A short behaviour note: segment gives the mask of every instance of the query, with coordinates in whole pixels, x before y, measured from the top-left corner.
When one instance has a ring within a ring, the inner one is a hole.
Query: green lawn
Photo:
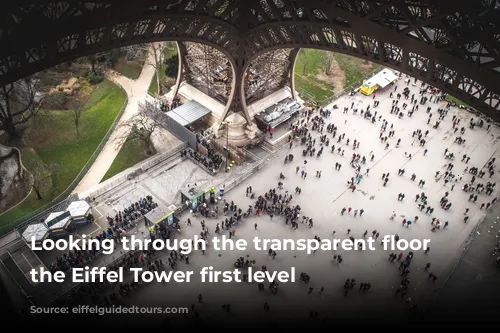
[[[166,47],[164,50],[164,59],[168,59],[178,53],[176,44],[172,43],[171,45]],[[151,81],[149,88],[148,93],[153,96],[158,92],[158,88],[156,74],[154,74]],[[160,81],[165,80],[166,78],[165,73],[166,65],[162,64],[161,68],[159,69]]]
[[[102,182],[125,170],[130,167],[131,167],[147,158],[153,156],[145,154],[145,146],[142,140],[136,139],[130,139],[125,142],[112,164],[103,178],[101,182]]]
[[[156,73],[155,73],[152,78],[148,91],[148,92],[151,96],[155,96],[156,93],[158,93],[158,89],[157,78]],[[163,78],[161,77],[165,75],[163,74],[162,76],[162,72],[160,69],[160,80]],[[164,66],[162,66],[163,72],[164,74]]]
[[[325,72],[326,66],[328,66],[327,55],[329,51],[310,49],[302,49],[297,58],[295,69],[295,82],[297,91],[305,98],[312,98],[318,101],[326,100],[334,95],[334,88],[338,88],[338,90],[346,89],[350,89],[354,86],[361,83],[364,78],[369,74],[375,71],[379,66],[372,63],[365,64],[363,60],[353,57],[338,53],[333,53],[334,59],[345,74],[346,78],[345,87],[335,87],[329,83],[318,79],[316,75]]]
[[[139,60],[127,61],[124,57],[120,57],[116,62],[114,66],[114,70],[123,75],[133,80],[137,79],[139,77],[145,62],[144,60]]]
[[[325,71],[325,64],[324,60],[326,56],[326,51],[311,49],[302,49],[298,55],[295,67],[295,83],[296,89],[302,97],[309,99],[312,98],[317,101],[322,101],[334,95],[334,86],[326,82],[321,81],[314,76]]]
[[[322,101],[327,99],[334,95],[334,87],[326,83],[320,84],[315,83],[315,81],[308,77],[297,74],[295,74],[295,81],[296,89],[302,97],[307,99],[311,98],[317,101]]]
[[[47,164],[56,164],[60,166],[57,172],[53,175],[42,193],[43,199],[38,201],[35,194],[31,193],[27,199],[9,211],[0,216],[0,227],[12,224],[26,215],[50,202],[66,189],[76,177],[92,155],[115,120],[126,100],[126,94],[120,87],[108,81],[103,81],[92,94],[87,103],[86,110],[80,119],[80,137],[76,133],[72,117],[72,111],[43,110],[34,118],[30,120],[29,127],[24,136],[26,147],[21,147],[22,161],[28,170],[36,165],[37,158]]]
[[[363,79],[374,71],[381,66],[374,63],[370,63],[366,64],[362,59],[338,53],[334,53],[334,56],[340,68],[344,71],[346,78],[345,86],[344,89],[351,89],[357,86],[362,84]]]
[[[471,107],[469,105],[454,97],[448,94],[447,95],[445,99],[447,100],[447,101],[456,103],[458,105],[462,105],[467,108],[467,107]]]
[[[295,68],[295,73],[305,76],[310,75],[315,75],[319,73],[324,71],[325,66],[323,62],[327,51],[314,49],[301,49],[297,58]]]

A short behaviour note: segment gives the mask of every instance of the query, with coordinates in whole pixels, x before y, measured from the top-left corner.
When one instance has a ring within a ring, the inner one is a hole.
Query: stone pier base
[[[233,145],[240,147],[250,144],[256,144],[262,141],[263,135],[261,131],[258,128],[256,124],[248,125],[243,116],[239,114],[232,114],[225,119],[228,124],[228,128],[226,127],[227,125],[223,123],[220,127],[216,121],[212,126],[212,128],[215,134],[216,138],[220,139],[227,140]]]

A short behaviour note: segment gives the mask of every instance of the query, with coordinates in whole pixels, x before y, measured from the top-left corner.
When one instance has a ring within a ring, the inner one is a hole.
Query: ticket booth
[[[163,227],[172,228],[179,220],[175,217],[174,210],[167,208],[162,205],[158,205],[158,206],[143,216],[148,226],[150,232],[154,232],[156,226]]]
[[[206,191],[200,189],[200,188],[191,186],[182,190],[181,191],[182,202],[186,204],[191,210],[196,211],[197,211],[198,207],[204,203],[206,202]]]
[[[78,200],[80,201],[75,201],[70,204],[67,209],[67,210],[70,214],[75,224],[86,224],[90,222],[92,218],[91,206],[85,201],[83,200]]]
[[[43,223],[35,223],[37,224],[32,224],[28,226],[25,230],[22,235],[23,239],[29,244],[31,244],[34,239],[34,241],[36,245],[41,245],[41,244],[44,240],[48,238],[49,234],[49,228]]]
[[[50,234],[51,238],[55,238],[67,235],[72,227],[72,223],[73,219],[69,211],[62,211],[58,212],[54,212],[49,215],[46,219],[44,223],[48,227]]]

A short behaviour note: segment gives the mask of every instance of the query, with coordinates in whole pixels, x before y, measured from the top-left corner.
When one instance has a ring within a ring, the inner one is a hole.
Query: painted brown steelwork
[[[247,62],[247,65],[244,69],[245,73],[244,90],[245,95],[241,97],[249,104],[264,97],[277,90],[291,84],[290,76],[298,49],[285,49],[281,48],[276,50],[264,53],[258,57],[254,58],[251,62]]]
[[[226,56],[234,69],[233,82],[225,109],[245,112],[245,72],[252,60],[277,49],[316,48],[340,52],[375,62],[414,76],[459,98],[496,120],[500,119],[500,18],[497,0],[470,1],[448,0],[146,0],[57,1],[18,0],[2,6],[0,13],[0,86],[61,63],[96,52],[133,44],[166,40],[203,43],[214,47]]]
[[[215,48],[199,43],[189,43],[177,42],[186,50],[181,54],[184,59],[183,77],[188,83],[204,93],[225,105],[227,104],[231,90],[234,73],[234,69],[229,59],[221,52]]]
[[[175,97],[177,96],[179,89],[183,79],[183,75],[185,68],[185,60],[186,48],[183,42],[177,42],[176,44],[177,48],[178,60],[178,71],[175,84],[173,89],[172,96]]]

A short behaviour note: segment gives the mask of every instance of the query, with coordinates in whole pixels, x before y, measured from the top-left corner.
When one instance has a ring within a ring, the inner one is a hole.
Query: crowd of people
[[[73,268],[80,267],[87,265],[93,261],[101,252],[95,248],[88,250],[73,250],[69,251],[58,257],[50,264],[48,268],[53,273],[57,271],[67,272]],[[103,231],[98,234],[94,238],[100,241],[107,239],[109,234],[113,234],[114,230],[106,230],[108,231]]]
[[[127,230],[131,228],[136,226],[136,221],[141,217],[146,214],[153,209],[157,207],[157,203],[154,201],[152,196],[148,195],[145,197],[140,199],[134,203],[127,207],[119,211],[115,208],[113,208],[115,211],[115,216],[111,217],[108,213],[106,219],[110,228],[116,230],[122,229]],[[111,236],[112,232],[108,235]]]
[[[186,149],[181,152],[181,156],[189,156],[190,158],[195,160],[201,165],[212,173],[216,173],[220,168],[223,161],[222,157],[212,148],[208,145],[204,147],[207,149],[207,156],[206,156],[190,148]]]
[[[163,112],[167,112],[172,110],[182,105],[182,104],[178,98],[173,99],[175,100],[170,101],[164,100],[160,102],[160,108]]]
[[[337,135],[338,127],[333,123],[327,123],[330,113],[320,110],[319,115],[308,114],[306,125],[295,129],[289,140],[289,149],[293,149],[295,141],[306,147],[302,148],[302,156],[320,158],[325,146],[330,146],[331,140],[335,140],[336,145],[331,145],[330,152],[344,156],[347,147],[353,150],[351,161],[355,174],[348,181],[348,186],[354,193],[356,186],[369,172],[369,166],[362,171],[362,164],[366,164],[367,160],[373,161],[375,155],[371,151],[368,157],[356,152],[361,143],[355,138],[347,138],[345,133]],[[279,193],[283,188],[283,182],[287,177],[281,172],[277,188],[271,189],[260,196],[255,204],[256,214],[266,213],[272,221],[274,216],[284,215],[286,224],[290,224],[293,229],[298,228],[298,220],[312,228],[314,219],[304,217],[297,219],[300,214],[300,205],[291,205],[292,195],[287,192]],[[398,101],[402,98],[411,101],[412,106],[406,115],[410,118],[420,105],[427,106],[426,113],[428,114],[427,124],[435,130],[445,121],[452,106],[450,102],[444,107],[437,110],[439,120],[432,124],[432,106],[427,105],[431,102],[436,103],[445,99],[446,95],[422,83],[419,96],[411,95],[409,89],[404,88],[402,94],[398,93],[396,84],[389,97],[394,99],[391,113],[399,118],[404,117],[402,110],[408,109],[408,104],[402,103],[400,108]],[[470,201],[474,203],[478,200],[478,194],[492,195],[495,189],[495,182],[477,183],[476,177],[481,178],[488,173],[491,179],[495,171],[495,158],[491,158],[485,167],[466,166],[464,173],[472,173],[473,177],[460,187],[466,192],[471,191]],[[456,184],[463,181],[465,174],[457,175],[454,171],[456,162],[447,162],[444,170],[436,170],[435,181],[442,182],[446,190],[438,203],[444,212],[451,209],[450,191],[454,190]],[[430,216],[431,222],[430,231],[446,230],[450,224],[450,220],[442,222],[433,214],[438,214],[425,192],[417,192],[415,201],[420,211]],[[415,254],[411,252],[407,254],[391,254],[390,260],[400,262],[399,266],[402,280],[397,292],[404,296],[408,293],[410,281],[410,266]],[[388,140],[396,135],[394,128],[390,121],[379,116],[381,125],[379,138],[386,149],[390,146]],[[417,144],[422,147],[423,155],[427,155],[430,130],[417,129],[413,132],[411,145]],[[463,145],[466,141],[465,137],[467,129],[458,127],[460,120],[454,115],[450,127],[461,134],[454,142],[458,145]],[[354,109],[354,102],[351,106],[352,114],[369,112],[372,123],[377,121],[377,111],[371,112],[369,107],[376,108],[379,103],[372,104],[360,109]],[[469,123],[469,129],[484,128],[484,120],[472,118]],[[407,228],[419,220],[419,215],[410,220],[407,216],[401,220],[401,225]],[[498,199],[493,197],[490,202],[482,202],[478,209],[491,209]],[[305,179],[307,175],[305,167],[307,160],[303,164],[296,167],[296,173]],[[354,212],[353,216],[362,215],[363,210],[343,207],[341,214]],[[455,153],[451,152],[446,148],[444,159],[454,161]],[[387,187],[390,172],[382,174],[383,185]],[[426,179],[420,179],[417,185],[419,189],[425,187]],[[461,162],[467,164],[471,161],[471,156],[464,155]],[[433,273],[429,273],[429,282],[436,282],[437,276]],[[398,169],[398,176],[405,177],[405,169]],[[396,200],[403,201],[406,195],[401,192]],[[409,296],[407,301],[412,309],[416,307]],[[408,176],[412,181],[416,181],[417,175],[414,173]],[[356,280],[351,278],[346,290],[350,290],[352,282]],[[430,246],[422,251],[425,256],[430,250]],[[401,143],[401,137],[395,143],[396,149]],[[334,260],[341,262],[342,258],[339,254]],[[411,160],[412,154],[405,153],[406,157]],[[321,177],[321,171],[317,170],[316,177]],[[396,211],[392,212],[391,220],[396,216]],[[330,135],[323,134],[324,127]],[[468,221],[467,209],[464,221]],[[425,270],[429,269],[431,264],[427,263]],[[349,107],[345,107],[344,112],[349,112]],[[341,166],[337,164],[335,169],[339,170]],[[378,237],[377,231],[372,237]],[[362,289],[369,285],[364,283]],[[489,124],[485,130],[491,129]],[[314,135],[315,130],[319,136]],[[291,160],[287,157],[286,162]]]
[[[440,200],[433,203],[423,189],[427,181],[421,177],[417,183],[417,173],[407,174],[404,168],[388,170],[378,176],[383,186],[388,186],[391,174],[410,179],[415,189],[415,203],[421,216],[416,215],[412,218],[406,216],[400,220],[402,226],[410,229],[410,225],[420,223],[426,216],[430,221],[429,232],[444,231],[453,223],[442,217],[452,208],[450,193],[455,190],[455,185],[468,195],[470,205],[477,204],[477,209],[491,209],[498,199],[485,200],[495,192],[496,183],[490,180],[482,183],[477,182],[488,174],[491,179],[495,172],[495,158],[491,158],[486,165],[473,166],[474,160],[465,154],[459,162],[453,149],[464,145],[467,131],[479,128],[489,131],[490,125],[485,126],[483,119],[471,118],[468,128],[459,128],[460,120],[454,115],[450,122],[448,114],[452,106],[449,102],[445,107],[436,109],[439,119],[432,123],[433,104],[443,101],[446,95],[434,88],[421,83],[419,95],[412,94],[407,87],[399,90],[396,83],[388,96],[392,101],[391,111],[384,120],[378,113],[379,101],[374,99],[362,107],[354,107],[354,103],[344,108],[344,113],[358,114],[373,124],[380,123],[380,135],[373,138],[373,144],[379,143],[387,150],[391,145],[397,149],[402,143],[401,132],[395,129],[391,115],[398,119],[413,116],[421,106],[427,107],[419,112],[426,112],[428,129],[411,129],[412,135],[407,144],[422,146],[420,154],[426,156],[432,131],[446,125],[460,134],[454,141],[456,145],[446,149],[443,155],[444,168],[434,172],[434,180],[445,188]],[[225,198],[221,201],[224,218],[217,222],[214,229],[216,234],[227,233],[230,238],[236,235],[236,226],[247,216],[256,230],[260,229],[257,217],[266,215],[271,222],[278,218],[283,221],[284,226],[296,231],[299,227],[314,228],[315,219],[305,215],[300,205],[293,202],[294,196],[300,195],[302,189],[296,185],[294,195],[284,188],[283,182],[296,182],[306,178],[307,158],[320,159],[325,146],[329,147],[330,153],[349,157],[352,173],[347,180],[347,187],[354,193],[359,185],[368,175],[375,158],[373,150],[366,154],[360,152],[361,143],[357,138],[345,136],[349,133],[340,133],[338,123],[331,122],[331,112],[318,108],[306,110],[305,121],[294,127],[289,139],[289,150],[299,147],[305,160],[295,167],[296,180],[281,173],[277,178],[276,186],[268,186],[256,194],[250,185],[246,190],[246,196],[256,200],[249,208]],[[417,275],[421,268],[428,274],[428,283],[435,283],[438,278],[430,269],[432,263],[428,262],[424,267],[415,267],[414,261],[415,255],[424,257],[431,251],[429,246],[421,252],[390,253],[388,262],[397,266],[400,282],[394,293],[404,298],[411,310],[417,307],[412,299],[410,283],[415,284],[412,274]],[[222,161],[218,155],[202,156],[190,149],[182,153],[188,154],[210,169]],[[150,259],[147,254],[141,259],[130,258],[125,264],[137,265],[144,261],[148,269],[158,270],[165,269],[167,265],[161,261]],[[179,262],[189,264],[189,257],[170,252],[167,266],[175,270]],[[255,265],[255,260],[239,257],[233,265],[238,269],[244,270]],[[364,208],[343,207],[340,215],[363,216]],[[348,277],[342,287],[345,297],[352,291],[357,283],[355,277]],[[314,276],[301,272],[300,280],[309,285],[308,294],[313,292]],[[133,290],[137,286],[125,285],[112,297],[116,298]],[[200,236],[206,239],[209,234],[209,226],[202,219]],[[359,285],[360,292],[367,292],[373,285],[369,282],[364,282]],[[274,281],[267,285],[272,294],[278,293],[278,284]],[[334,255],[333,261],[340,264],[346,259],[339,253]],[[401,192],[391,200],[403,201],[407,195]],[[470,207],[465,209],[464,222],[469,222]],[[455,170],[460,168],[458,163],[466,164],[463,173],[457,174]],[[293,162],[293,154],[288,153],[284,163]],[[369,232],[364,228],[358,232],[364,239]],[[375,229],[370,237],[377,239],[380,233]],[[266,290],[264,283],[258,283],[258,291]],[[398,214],[393,210],[389,220],[395,220]],[[274,259],[279,253],[272,251],[268,254]],[[270,306],[266,301],[263,308],[269,312]],[[406,159],[410,160],[415,157],[405,152]],[[210,213],[202,218],[219,217]],[[321,170],[316,170],[316,177],[321,178]],[[340,171],[341,166],[338,162],[334,169]],[[224,304],[224,310],[228,311],[229,304]],[[189,217],[186,224],[193,226]],[[266,271],[268,266],[263,265],[261,270]],[[352,239],[351,228],[347,233]],[[134,210],[125,213],[136,214]],[[324,293],[323,286],[318,293]],[[435,210],[438,204],[442,209]],[[498,243],[495,252],[500,248]],[[500,256],[497,262],[500,266]]]

